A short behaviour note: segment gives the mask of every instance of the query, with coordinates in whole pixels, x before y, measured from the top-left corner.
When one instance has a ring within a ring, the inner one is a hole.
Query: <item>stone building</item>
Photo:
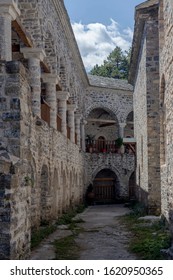
[[[62,0],[0,0],[0,259],[28,259],[30,254],[30,243],[32,231],[38,229],[43,222],[52,222],[69,209],[82,202],[89,184],[94,183],[95,190],[99,201],[101,193],[102,202],[109,202],[113,200],[123,200],[134,196],[135,163],[133,129],[133,102],[132,87],[128,83],[117,80],[87,76],[79,52],[72,30],[68,16]],[[125,139],[126,152],[116,148],[115,140],[120,137]],[[111,196],[107,197],[103,189],[103,181],[109,191]],[[88,143],[87,135],[92,136],[92,140]]]
[[[137,143],[137,154],[136,181],[138,188],[138,197],[148,207],[149,213],[162,214],[167,220],[170,226],[170,229],[173,235],[173,171],[172,152],[173,138],[172,140],[173,131],[172,124],[173,120],[172,105],[173,61],[172,56],[173,48],[172,44],[173,38],[173,4],[172,0],[149,0],[136,7],[134,36],[132,49],[131,66],[129,78],[129,82],[134,85],[134,120],[135,136]],[[170,248],[170,254],[173,255],[173,250]]]
[[[134,86],[134,112],[135,136],[137,143],[137,155],[136,178],[136,182],[138,186],[138,197],[148,208],[148,212],[151,214],[159,214],[161,206],[161,194],[160,171],[160,130],[159,107],[159,38],[158,15],[158,1],[147,1],[136,7],[134,35],[129,80]]]

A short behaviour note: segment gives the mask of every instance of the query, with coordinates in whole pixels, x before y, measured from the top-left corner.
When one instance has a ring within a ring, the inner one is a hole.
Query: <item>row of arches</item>
[[[118,119],[117,118],[114,113],[110,111],[105,108],[96,108],[89,113],[87,120],[86,131],[85,130],[86,138],[86,149],[88,153],[90,148],[92,144],[96,146],[95,149],[96,147],[97,152],[104,150],[109,146],[110,146],[112,142],[112,146],[107,149],[111,150],[114,145],[114,141],[119,138],[134,138],[134,130],[133,115],[133,111],[132,111],[127,115],[126,122],[124,123],[119,123]]]
[[[72,167],[70,170],[61,163],[60,167],[54,168],[53,172],[50,171],[47,164],[43,164],[40,172],[36,173],[36,169],[32,169],[32,179],[33,181],[31,195],[31,220],[32,228],[38,228],[41,224],[49,223],[53,220],[57,220],[59,216],[66,212],[68,209],[72,208],[82,202],[83,196],[84,183],[82,173],[78,171]]]

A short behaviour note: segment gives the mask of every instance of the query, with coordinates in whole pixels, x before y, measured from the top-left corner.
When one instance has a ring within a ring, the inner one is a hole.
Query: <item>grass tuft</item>
[[[139,217],[144,215],[140,215],[146,211],[140,211],[140,206],[138,205],[133,212],[121,218],[122,221],[133,234],[133,237],[131,241],[130,240],[129,250],[137,254],[140,258],[140,259],[149,260],[161,260],[165,259],[161,252],[162,249],[166,249],[170,247],[171,243],[171,237],[168,229],[163,220],[155,222],[154,223],[142,220],[138,220]]]
[[[43,240],[56,230],[56,226],[54,225],[50,225],[52,226],[48,226],[40,228],[38,231],[32,232],[31,241],[31,249],[32,249],[38,246],[41,242]]]

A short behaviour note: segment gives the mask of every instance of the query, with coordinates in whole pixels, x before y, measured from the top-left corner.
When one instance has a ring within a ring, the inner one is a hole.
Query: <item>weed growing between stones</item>
[[[129,250],[132,252],[136,253],[139,257],[140,259],[149,260],[160,260],[165,259],[165,258],[161,252],[162,249],[166,249],[170,247],[171,243],[171,237],[168,228],[163,220],[158,221],[156,222],[152,222],[144,220],[139,220],[139,217],[142,216],[139,209],[139,212],[135,206],[135,211],[121,218],[121,222],[122,220],[126,225],[129,230],[133,233],[133,237],[130,242],[129,246]],[[138,209],[140,208],[138,205]]]
[[[71,210],[64,214],[57,220],[56,224],[59,225],[64,225],[69,224],[71,223],[73,218],[78,214],[83,212],[85,208],[85,204],[84,206],[83,204],[76,207],[76,208]]]
[[[68,236],[55,241],[54,243],[56,256],[56,260],[77,260],[79,256],[80,249],[78,245],[76,244],[75,239],[75,234]]]
[[[31,249],[32,249],[38,246],[41,242],[41,241],[47,237],[56,230],[56,226],[54,225],[49,226],[42,227],[37,231],[33,232],[31,238]]]
[[[78,206],[75,209],[71,210],[60,217],[54,225],[50,225],[48,222],[42,223],[41,228],[40,226],[39,230],[32,232],[31,241],[31,249],[32,249],[38,246],[41,242],[43,240],[56,230],[58,225],[69,225],[68,227],[69,229],[74,231],[73,234],[74,236],[77,232],[77,231],[81,231],[77,228],[76,223],[80,223],[85,222],[81,219],[76,219],[74,222],[73,219],[77,214],[84,212],[85,207],[83,204]],[[76,233],[74,232],[76,231]]]

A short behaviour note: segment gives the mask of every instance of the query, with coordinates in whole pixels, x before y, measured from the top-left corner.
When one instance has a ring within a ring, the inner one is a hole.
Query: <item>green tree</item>
[[[96,64],[90,72],[90,74],[100,76],[113,78],[126,79],[128,78],[129,67],[130,61],[131,49],[128,51],[123,52],[121,48],[120,47],[116,47],[109,55],[106,60],[105,60],[101,66],[99,66]]]

